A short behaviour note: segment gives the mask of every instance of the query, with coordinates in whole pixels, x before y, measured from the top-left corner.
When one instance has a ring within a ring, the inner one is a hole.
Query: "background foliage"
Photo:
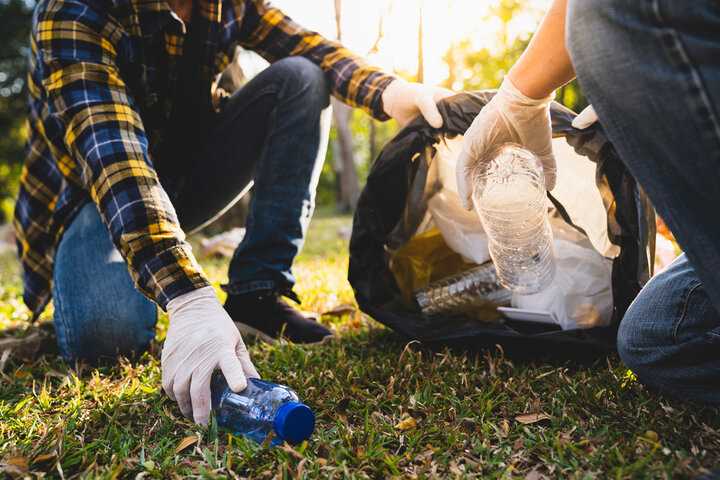
[[[22,160],[27,129],[25,124],[26,106],[25,78],[29,44],[29,31],[33,0],[0,0],[0,109],[0,223],[10,220]],[[450,72],[443,86],[457,90],[473,90],[497,87],[506,73],[525,48],[529,40],[529,35],[514,37],[508,32],[513,19],[528,9],[527,0],[500,0],[489,12],[488,18],[478,20],[499,19],[503,26],[492,48],[474,48],[470,39],[463,39],[450,46],[443,58]],[[350,126],[352,131],[358,177],[362,186],[370,166],[382,147],[398,131],[395,122],[380,123],[371,119],[360,111],[354,111]],[[339,190],[337,149],[332,147],[337,135],[334,128],[318,190],[318,204],[322,206],[334,206],[338,200]],[[580,110],[587,104],[577,86],[573,83],[558,92],[558,100],[573,109]],[[409,80],[416,80],[419,74],[406,72],[395,72]]]
[[[26,60],[29,47],[29,31],[31,11],[31,5],[21,0],[0,0],[0,223],[7,219],[12,209],[12,200],[16,192],[18,178],[23,155],[24,141],[26,136],[25,119],[26,106],[25,93]]]

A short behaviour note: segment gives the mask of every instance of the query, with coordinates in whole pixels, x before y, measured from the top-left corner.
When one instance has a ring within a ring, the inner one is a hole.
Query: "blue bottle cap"
[[[279,409],[274,420],[274,428],[275,432],[281,439],[286,441],[291,444],[297,444],[309,438],[314,431],[315,421],[315,416],[311,409],[305,404],[297,402],[289,402],[282,405]]]

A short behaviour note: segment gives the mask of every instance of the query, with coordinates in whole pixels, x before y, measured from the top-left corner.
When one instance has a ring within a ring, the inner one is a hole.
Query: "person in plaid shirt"
[[[420,113],[436,128],[443,124],[434,102],[450,92],[403,81],[372,67],[340,45],[302,27],[262,0],[41,0],[34,13],[31,37],[29,143],[15,215],[19,252],[24,270],[25,302],[37,318],[52,297],[59,350],[69,361],[145,351],[154,334],[158,305],[169,313],[169,327],[162,355],[163,388],[198,424],[207,422],[209,411],[209,383],[212,370],[220,368],[234,391],[245,389],[247,377],[258,376],[233,320],[268,341],[283,335],[296,342],[320,342],[332,332],[288,306],[280,297],[294,298],[291,265],[300,248],[313,210],[314,195],[328,138],[329,94],[380,119],[394,118],[403,124]],[[221,305],[192,252],[184,233],[209,223],[255,183],[246,236],[230,262],[226,305]],[[272,64],[240,90],[228,95],[216,88],[216,81],[238,46],[258,52]]]

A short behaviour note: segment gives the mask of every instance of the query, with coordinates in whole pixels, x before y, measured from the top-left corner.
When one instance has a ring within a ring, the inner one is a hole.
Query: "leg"
[[[60,352],[67,361],[79,359],[93,361],[103,358],[115,358],[119,355],[129,356],[144,352],[155,335],[157,307],[134,288],[126,264],[112,243],[107,229],[102,222],[94,204],[87,204],[79,213],[65,233],[57,251],[54,275],[53,298],[55,308],[54,320]]]
[[[230,265],[227,291],[232,294],[263,290],[289,291],[295,282],[290,267],[301,247],[314,207],[315,192],[326,150],[329,131],[329,89],[322,70],[308,60],[298,57],[291,57],[272,64],[232,97],[221,114],[208,145],[196,162],[196,169],[176,202],[179,217],[186,231],[208,223],[229,207],[248,190],[254,181],[254,192],[244,240],[236,252]]]
[[[568,43],[580,84],[596,110],[602,124],[626,165],[648,194],[657,210],[668,224],[685,251],[711,302],[720,312],[720,222],[714,210],[720,203],[720,89],[720,4],[715,0],[680,2],[673,0],[598,0],[594,1],[570,0],[568,15]]]
[[[710,301],[704,287],[686,257],[682,255],[665,270],[650,281],[630,307],[621,323],[618,335],[618,350],[625,364],[636,373],[643,383],[675,397],[720,405],[720,316]]]
[[[231,98],[220,116],[207,148],[196,162],[196,171],[176,203],[181,222],[186,230],[209,222],[250,188],[254,179],[255,188],[248,219],[246,236],[234,255],[229,268],[229,281],[225,288],[229,295],[225,306],[232,318],[237,321],[242,333],[270,341],[283,334],[292,341],[306,343],[319,342],[332,334],[328,329],[300,314],[281,299],[282,295],[297,299],[292,290],[295,281],[291,271],[293,260],[301,248],[314,207],[315,192],[326,150],[329,132],[329,92],[327,82],[321,69],[306,59],[294,57],[277,62],[260,74]]]

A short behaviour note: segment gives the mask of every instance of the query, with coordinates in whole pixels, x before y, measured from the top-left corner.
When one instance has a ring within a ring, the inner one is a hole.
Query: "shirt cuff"
[[[366,106],[370,114],[376,119],[380,121],[385,121],[392,118],[385,113],[382,97],[385,90],[390,83],[397,79],[394,75],[384,74],[378,78],[373,80]]]
[[[196,260],[189,245],[179,245],[161,252],[143,266],[140,275],[140,288],[164,310],[167,310],[167,303],[180,295],[211,285],[205,276],[202,269]]]

